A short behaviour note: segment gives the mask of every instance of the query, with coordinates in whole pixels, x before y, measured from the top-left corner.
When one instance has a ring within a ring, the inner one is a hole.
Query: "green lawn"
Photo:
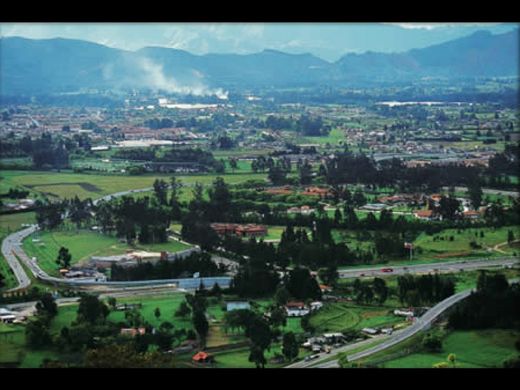
[[[511,229],[516,237],[520,237],[520,228],[510,226],[495,229],[491,228],[480,228],[464,229],[459,234],[457,229],[446,229],[437,234],[429,235],[422,233],[414,242],[416,248],[422,248],[423,253],[416,256],[419,258],[441,258],[451,254],[461,257],[465,255],[472,255],[482,254],[486,255],[486,248],[502,243],[507,242],[508,232]],[[474,240],[478,244],[482,246],[482,249],[471,249],[470,242]],[[481,237],[480,232],[484,232],[484,237]],[[502,249],[507,251],[507,245]],[[449,239],[453,236],[453,242]]]
[[[41,268],[52,275],[58,275],[59,268],[55,262],[61,246],[68,248],[72,256],[71,264],[75,264],[81,261],[88,260],[91,256],[123,254],[130,250],[136,249],[156,252],[165,251],[174,252],[189,248],[190,247],[177,241],[171,240],[167,243],[155,244],[137,244],[134,248],[125,243],[121,243],[117,238],[100,233],[86,230],[73,230],[45,231],[36,233],[26,238],[23,242],[24,251],[31,257],[36,257]],[[32,240],[40,240],[38,243]]]
[[[517,356],[518,352],[515,350],[514,343],[520,336],[520,331],[489,329],[491,330],[473,331],[456,331],[449,334],[443,341],[443,351],[439,353],[416,353],[383,363],[383,366],[390,368],[430,368],[435,364],[446,360],[448,354],[453,353],[456,355],[456,367],[467,368],[478,368],[501,367],[504,360]]]
[[[383,306],[367,306],[357,305],[353,303],[329,303],[310,317],[310,324],[315,327],[318,333],[327,332],[341,332],[349,330],[360,330],[366,327],[373,327],[390,326],[402,322],[402,318],[394,316],[391,312],[396,307],[387,305]]]
[[[6,171],[1,172],[3,185],[9,187],[21,186],[50,196],[64,198],[72,198],[77,195],[81,199],[90,198],[98,198],[105,195],[126,190],[137,189],[152,187],[154,181],[159,178],[168,181],[172,175],[144,175],[138,176],[67,173],[28,171]],[[206,185],[211,184],[217,176],[223,177],[227,183],[233,184],[253,179],[261,180],[266,178],[266,174],[245,172],[238,171],[234,174],[221,174],[193,175],[175,176],[185,184],[193,184],[197,182]]]

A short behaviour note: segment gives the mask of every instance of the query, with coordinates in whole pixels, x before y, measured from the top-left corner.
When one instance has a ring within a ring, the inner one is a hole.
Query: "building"
[[[481,213],[479,211],[467,210],[469,211],[464,211],[463,214],[464,219],[478,219],[481,217]]]
[[[124,336],[126,336],[135,337],[137,334],[142,335],[146,334],[146,329],[143,327],[139,328],[123,328],[120,330],[120,334]]]
[[[261,237],[267,235],[268,231],[267,227],[263,225],[249,224],[243,225],[239,224],[227,223],[213,223],[209,226],[219,235],[235,235],[241,237]]]
[[[322,188],[318,187],[307,187],[302,193],[302,195],[313,196],[325,197],[329,195],[330,193],[329,189]]]
[[[412,317],[414,316],[414,312],[411,310],[401,310],[397,309],[395,310],[394,311],[394,315],[406,317]]]
[[[206,352],[200,351],[202,352],[199,352],[192,357],[192,361],[195,363],[201,364],[202,363],[210,363],[214,361],[214,357]]]
[[[414,216],[419,219],[424,220],[432,220],[433,218],[433,211],[431,210],[420,210],[415,212],[414,211]]]
[[[381,211],[386,209],[389,207],[385,204],[381,203],[375,203],[371,204],[367,204],[361,207],[361,209],[371,211]]]
[[[285,306],[286,312],[288,317],[299,317],[304,316],[310,313],[310,309],[306,307],[304,303],[302,302],[288,302]]]
[[[362,331],[364,333],[371,336],[377,335],[379,332],[379,330],[372,328],[363,328]]]
[[[241,301],[235,301],[231,302],[227,302],[226,306],[226,310],[227,312],[235,310],[249,310],[251,307],[249,302]]]
[[[287,210],[288,213],[308,215],[315,211],[314,209],[310,208],[310,206],[304,205],[305,206],[297,207],[292,207]]]

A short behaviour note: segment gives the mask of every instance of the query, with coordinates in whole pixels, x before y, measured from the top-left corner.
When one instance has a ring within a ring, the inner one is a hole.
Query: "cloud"
[[[436,29],[440,28],[461,27],[475,27],[477,26],[488,27],[497,25],[497,23],[384,23],[384,24],[397,26],[406,29],[421,29],[430,31]]]

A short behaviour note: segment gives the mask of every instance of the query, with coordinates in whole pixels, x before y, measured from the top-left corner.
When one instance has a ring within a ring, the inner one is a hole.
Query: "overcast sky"
[[[218,53],[238,53],[242,54],[262,51],[266,49],[274,49],[292,53],[311,53],[326,60],[335,61],[346,53],[371,51],[390,52],[398,52],[423,47],[468,35],[478,30],[487,30],[497,34],[518,27],[518,24],[488,23],[339,23],[190,23],[1,23],[0,28],[0,36],[19,36],[36,39],[42,39],[59,37],[86,40],[117,48],[128,50],[137,50],[146,46],[160,46],[186,50],[195,54]]]

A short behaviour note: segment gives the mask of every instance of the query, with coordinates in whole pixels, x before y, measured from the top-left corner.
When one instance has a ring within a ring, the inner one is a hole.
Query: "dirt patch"
[[[56,183],[38,184],[30,185],[26,185],[24,186],[30,188],[41,187],[62,186],[78,185],[79,186],[84,190],[90,192],[100,193],[103,191],[98,187],[90,183],[84,182],[71,182],[67,183],[63,182],[60,182]],[[50,194],[52,193],[47,193]]]
[[[362,318],[365,319],[374,317],[383,316],[387,314],[387,311],[366,311],[368,312],[363,312],[361,315]]]
[[[465,252],[453,252],[445,254],[437,255],[433,257],[435,258],[441,258],[458,257],[462,257],[466,256],[471,255],[471,252],[463,251]]]

